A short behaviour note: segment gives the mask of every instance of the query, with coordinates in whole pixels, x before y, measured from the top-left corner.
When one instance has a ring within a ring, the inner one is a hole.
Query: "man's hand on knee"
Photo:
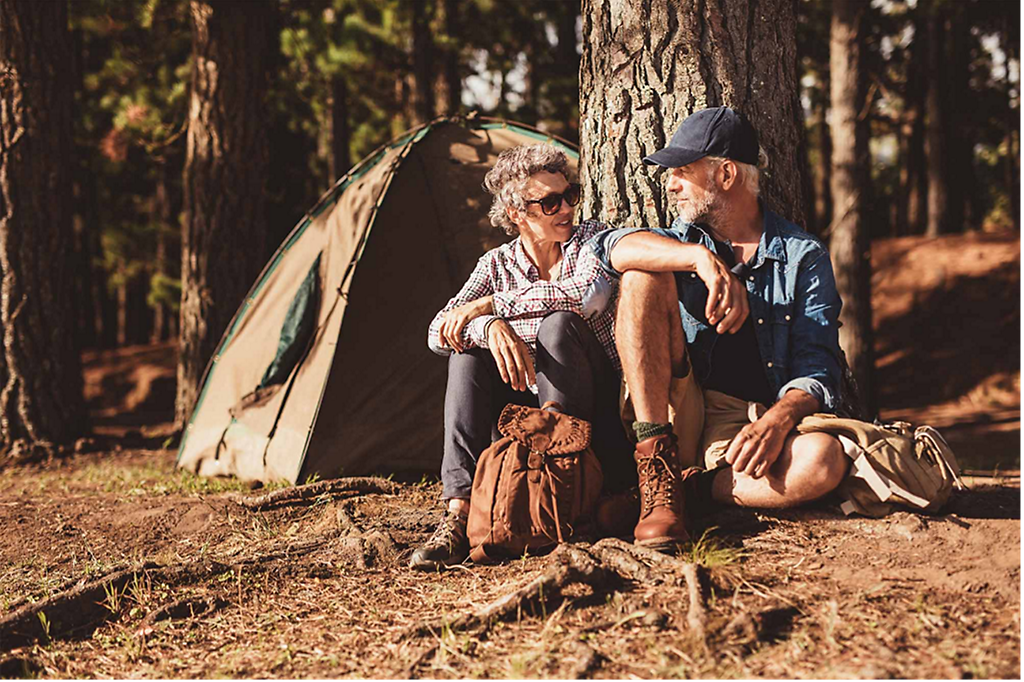
[[[780,455],[787,436],[793,427],[788,419],[773,415],[770,411],[756,421],[745,426],[732,441],[725,457],[735,473],[743,473],[756,479],[762,477]]]

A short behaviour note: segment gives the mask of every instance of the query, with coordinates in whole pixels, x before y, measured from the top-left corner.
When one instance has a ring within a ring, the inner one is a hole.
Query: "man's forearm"
[[[821,407],[817,398],[801,389],[791,389],[760,418],[769,420],[783,427],[787,432],[795,427],[804,417],[819,411]]]
[[[700,261],[710,253],[706,248],[698,244],[687,243],[659,235],[643,232],[636,232],[622,237],[615,245],[610,254],[610,261],[613,268],[619,272],[630,270],[641,270],[652,272],[696,271]]]

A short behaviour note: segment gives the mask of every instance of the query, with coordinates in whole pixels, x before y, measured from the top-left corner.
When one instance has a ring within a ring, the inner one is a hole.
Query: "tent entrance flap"
[[[305,350],[315,329],[320,305],[321,292],[320,275],[321,253],[315,260],[290,304],[280,333],[277,353],[267,368],[259,384],[258,390],[284,382]]]

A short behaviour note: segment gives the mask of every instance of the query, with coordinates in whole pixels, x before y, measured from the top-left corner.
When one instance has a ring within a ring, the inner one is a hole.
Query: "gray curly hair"
[[[507,209],[513,206],[525,211],[526,205],[522,192],[531,175],[541,172],[560,173],[569,180],[568,158],[565,153],[551,144],[540,143],[529,145],[521,145],[505,150],[499,155],[494,167],[484,177],[484,187],[494,198],[488,214],[492,225],[501,228],[509,235],[517,235],[519,230],[509,217]]]

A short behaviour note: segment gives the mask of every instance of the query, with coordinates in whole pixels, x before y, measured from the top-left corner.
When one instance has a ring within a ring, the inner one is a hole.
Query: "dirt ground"
[[[233,481],[200,479],[174,469],[174,452],[163,448],[173,396],[174,349],[166,345],[87,354],[86,394],[103,450],[35,463],[6,462],[0,475],[0,676],[155,678],[269,677],[598,678],[1018,678],[1020,674],[1020,266],[1018,237],[982,235],[931,240],[908,238],[877,243],[873,250],[880,402],[883,416],[932,423],[944,431],[968,472],[969,491],[957,492],[939,517],[899,512],[881,520],[844,516],[827,503],[788,512],[720,511],[700,522],[707,535],[677,559],[632,556],[626,544],[590,543],[492,566],[468,566],[434,574],[415,574],[404,567],[411,550],[428,536],[439,517],[439,484],[429,478],[418,484],[378,483],[381,492],[322,494],[305,502],[255,511],[240,502],[261,493]],[[475,620],[469,617],[524,586],[532,596],[495,618]],[[575,574],[574,581],[551,582],[590,556],[618,570]],[[699,564],[695,583],[688,577],[683,559]]]

